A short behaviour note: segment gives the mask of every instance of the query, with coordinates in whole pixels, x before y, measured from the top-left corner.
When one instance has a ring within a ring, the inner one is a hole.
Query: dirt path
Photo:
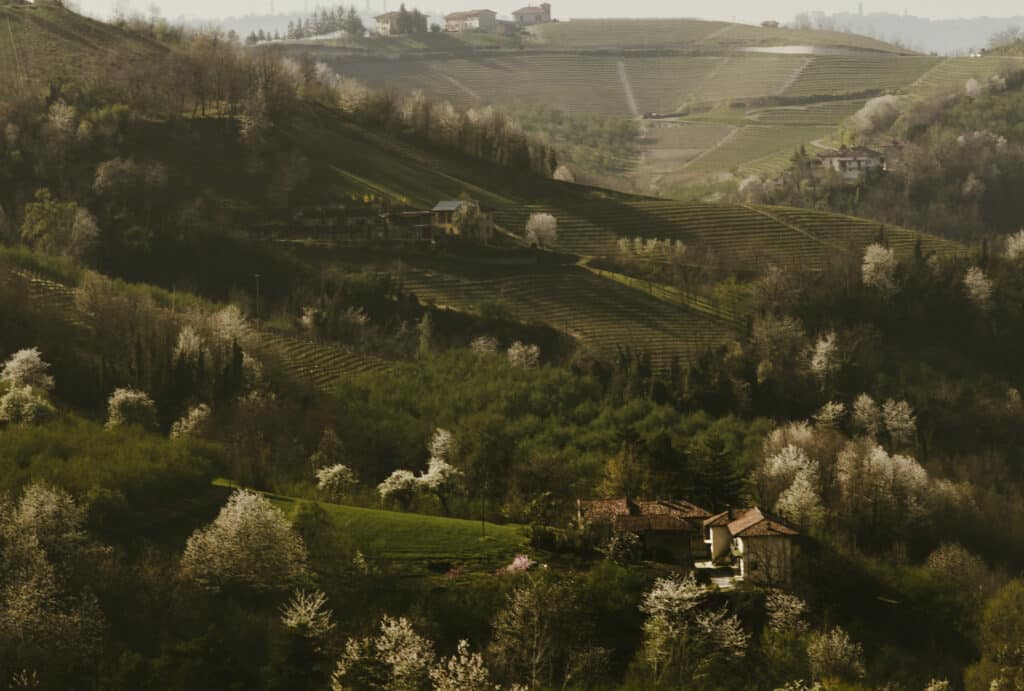
[[[634,117],[640,117],[641,113],[634,95],[625,64],[621,59],[617,64],[618,76],[624,92],[628,106]]]
[[[806,58],[801,64],[786,80],[776,93],[776,96],[782,96],[802,75],[809,65],[813,62],[813,58]]]
[[[474,100],[479,101],[481,100],[479,94],[452,76],[445,74],[440,74],[439,76],[448,81],[454,86]]]

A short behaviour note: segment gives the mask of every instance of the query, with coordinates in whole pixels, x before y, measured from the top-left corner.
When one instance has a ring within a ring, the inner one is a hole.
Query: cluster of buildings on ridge
[[[599,542],[607,542],[614,536],[628,533],[638,536],[645,557],[668,563],[692,565],[699,577],[727,590],[742,580],[772,587],[790,584],[793,573],[792,563],[800,533],[783,521],[755,507],[729,510],[715,514],[685,500],[636,500],[628,498],[616,499],[582,500],[577,501],[577,519],[580,529],[590,532]]]
[[[544,3],[538,6],[529,6],[521,8],[511,13],[512,21],[499,19],[497,12],[489,9],[483,9],[455,12],[445,16],[444,30],[452,33],[474,32],[512,35],[527,27],[552,22],[551,4]],[[377,33],[383,35],[399,35],[401,31],[399,25],[400,12],[388,12],[375,18],[377,25]]]

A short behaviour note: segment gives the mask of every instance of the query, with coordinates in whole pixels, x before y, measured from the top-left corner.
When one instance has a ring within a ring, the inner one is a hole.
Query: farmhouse
[[[548,3],[544,3],[539,6],[531,6],[522,8],[512,13],[517,25],[523,27],[551,22],[551,5]]]
[[[846,148],[845,146],[837,150],[831,149],[820,152],[817,156],[822,167],[837,173],[845,180],[854,181],[859,180],[874,172],[881,172],[886,170],[886,158],[884,154],[865,147]]]
[[[577,521],[581,530],[586,530],[601,542],[606,542],[617,534],[632,533],[638,536],[646,554],[652,558],[674,563],[685,563],[706,554],[706,547],[703,537],[703,521],[710,517],[710,512],[689,502],[680,500],[633,500],[629,498],[600,500],[577,500]]]
[[[438,202],[431,211],[431,222],[434,227],[446,235],[457,236],[465,235],[471,236],[475,239],[489,239],[493,236],[494,224],[492,211],[481,207],[477,201],[456,200]],[[460,211],[463,216],[463,223],[459,222]]]
[[[496,12],[484,9],[453,13],[445,16],[446,31],[459,33],[473,31],[486,32],[490,33],[497,31],[498,25]]]
[[[766,20],[761,23],[761,27],[764,28],[777,29],[780,27],[780,23],[775,20]]]
[[[710,547],[711,556],[710,565],[714,567],[730,565],[739,579],[772,585],[783,585],[789,583],[792,577],[792,560],[795,540],[800,533],[778,520],[765,514],[761,509],[756,507],[747,509],[731,509],[704,520],[705,541]]]
[[[384,35],[397,35],[400,31],[398,26],[400,13],[393,11],[375,17],[377,28],[377,33]]]

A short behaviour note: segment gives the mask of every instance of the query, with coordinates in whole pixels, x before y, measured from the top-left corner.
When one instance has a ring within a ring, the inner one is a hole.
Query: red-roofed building
[[[710,547],[712,565],[732,564],[737,571],[740,578],[773,585],[789,583],[792,577],[792,557],[798,532],[777,518],[767,515],[759,507],[744,509],[732,509],[708,518],[703,523],[707,543]]]
[[[707,549],[703,537],[703,521],[711,516],[710,512],[689,502],[681,500],[634,500],[627,498],[598,500],[578,500],[577,505],[577,518],[580,528],[589,531],[601,541],[606,542],[617,534],[632,533],[638,536],[646,554],[652,558],[673,563],[685,563],[705,555]]]

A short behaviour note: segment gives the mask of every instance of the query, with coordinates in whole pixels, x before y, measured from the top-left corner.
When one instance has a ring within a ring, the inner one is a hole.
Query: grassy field
[[[0,96],[22,89],[41,89],[57,78],[87,85],[94,77],[112,69],[122,69],[138,57],[150,57],[165,51],[161,46],[122,31],[113,26],[83,17],[53,3],[40,4],[0,4]]]
[[[475,572],[492,572],[510,563],[516,554],[530,552],[525,526],[485,523],[481,537],[481,522],[428,515],[362,508],[301,499],[266,493],[268,498],[293,520],[304,504],[314,504],[323,509],[334,528],[373,563],[386,563],[391,571],[405,575],[439,574],[435,565],[441,563]],[[235,486],[228,481],[220,480],[216,484],[227,487]]]

